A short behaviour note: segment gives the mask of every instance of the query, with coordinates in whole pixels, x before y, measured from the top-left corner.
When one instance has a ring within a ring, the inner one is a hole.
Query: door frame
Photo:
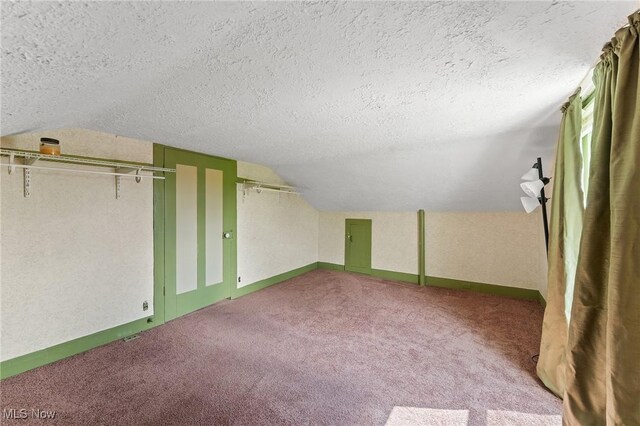
[[[237,171],[237,161],[176,148],[159,145],[158,152],[158,160],[162,159],[162,165],[166,167],[167,152],[172,151],[178,156],[183,155],[187,156],[196,155],[201,157],[189,163],[199,167],[211,168],[223,171],[223,232],[231,231],[231,238],[223,239],[223,284],[223,298],[231,298],[234,292],[237,273],[237,248],[236,244],[237,226],[237,193],[236,189]],[[176,179],[175,172],[161,183],[163,188],[157,201],[163,203],[163,225],[157,224],[163,229],[162,272],[162,287],[164,314],[164,321],[168,321],[196,310],[215,303],[221,299],[205,304],[198,300],[190,300],[188,308],[182,312],[178,310],[175,278],[176,270],[175,266],[176,250],[175,191],[171,192],[171,181]],[[205,265],[200,258],[204,256],[204,241],[198,238],[198,281],[205,276]],[[205,188],[198,186],[198,205],[199,211],[204,202],[204,194]],[[204,217],[198,216],[198,228],[204,225]],[[198,172],[199,183],[203,173]],[[154,163],[156,152],[154,148]]]
[[[371,275],[372,273],[372,219],[345,219],[345,271],[356,272]],[[350,243],[349,238],[349,226],[352,224],[358,224],[365,225],[368,229],[368,238],[369,263],[368,267],[355,267],[349,265],[350,261],[349,246]]]
[[[154,245],[154,282],[153,317],[149,318],[156,325],[164,324],[168,320],[165,316],[165,179],[153,179],[153,223]],[[153,144],[153,165],[156,167],[164,167],[164,146],[159,144]],[[167,173],[161,172],[154,172],[154,176],[161,176],[166,178]]]

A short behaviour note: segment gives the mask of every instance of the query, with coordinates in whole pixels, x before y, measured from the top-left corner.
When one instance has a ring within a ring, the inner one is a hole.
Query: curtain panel
[[[580,140],[582,121],[582,100],[579,88],[562,107],[563,114],[557,146],[553,180],[549,229],[549,253],[547,305],[544,316],[540,355],[536,371],[544,384],[558,396],[562,396],[565,389],[565,369],[567,334],[566,295],[572,294],[574,270],[569,271],[570,265],[566,260],[573,259],[572,241],[568,238],[572,232],[576,234],[576,226],[570,223],[571,218],[582,216],[582,195],[579,178],[581,173],[582,164],[580,150]],[[566,282],[569,275],[571,282]],[[581,230],[577,229],[578,237]]]
[[[565,425],[640,425],[640,36],[640,10],[629,17],[629,26],[620,29],[606,46],[593,74],[596,90],[587,200],[583,218],[573,292],[567,284],[567,242],[562,225],[567,203],[566,191],[554,189],[554,196],[564,197],[563,201],[555,200],[552,205],[552,217],[559,216],[553,230],[554,250],[549,252],[549,284],[548,305],[544,319],[538,375],[552,391],[563,398],[563,421]],[[564,179],[574,170],[564,156],[556,162],[556,176]],[[561,144],[569,142],[563,136],[568,125],[566,112],[557,154],[560,158]],[[567,308],[565,300],[572,300],[569,319],[560,313]]]

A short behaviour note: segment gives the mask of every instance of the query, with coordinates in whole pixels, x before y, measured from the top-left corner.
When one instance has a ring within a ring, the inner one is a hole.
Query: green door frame
[[[345,270],[348,271],[361,273],[370,275],[372,272],[371,264],[372,240],[372,219],[345,219]],[[350,255],[351,236],[350,225],[357,225],[364,226],[367,231],[368,231],[364,242],[359,242],[363,248],[364,252],[368,252],[368,265],[362,266],[357,266],[351,265],[351,253]]]
[[[198,231],[198,289],[205,289],[207,296],[204,300],[195,293],[191,294],[185,293],[180,307],[177,300],[175,275],[176,241],[175,204],[176,200],[175,187],[176,173],[167,174],[164,186],[164,248],[163,252],[164,320],[168,321],[221,300],[232,296],[237,273],[236,233],[237,225],[237,195],[236,191],[237,161],[169,147],[161,146],[163,167],[175,167],[175,163],[198,166],[198,230],[204,229],[205,223],[204,211],[205,207],[205,168],[223,170],[223,231],[231,233],[231,238],[222,239],[224,256],[222,288],[215,286],[203,286],[205,274],[205,242]]]
[[[154,314],[150,321],[158,325],[162,324],[167,320],[165,317],[165,180],[161,179],[153,179],[153,212],[154,250]],[[153,165],[156,167],[164,167],[164,145],[153,144]],[[154,175],[167,177],[164,172],[156,172]]]

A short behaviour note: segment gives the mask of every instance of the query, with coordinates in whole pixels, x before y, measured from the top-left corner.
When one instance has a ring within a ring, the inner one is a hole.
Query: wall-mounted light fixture
[[[538,199],[529,197],[521,197],[521,202],[526,212],[529,213],[533,212],[539,205],[540,207],[540,202]]]
[[[541,192],[544,188],[544,186],[551,180],[548,178],[543,178],[541,179],[537,179],[533,181],[523,182],[520,186],[527,196],[535,199],[540,197]]]
[[[521,202],[526,212],[531,214],[540,204],[542,207],[542,211],[546,250],[548,251],[548,244],[549,236],[546,203],[548,199],[545,195],[544,187],[551,179],[543,176],[542,159],[538,157],[532,168],[523,175],[521,179],[527,181],[520,184],[527,197],[521,197]]]

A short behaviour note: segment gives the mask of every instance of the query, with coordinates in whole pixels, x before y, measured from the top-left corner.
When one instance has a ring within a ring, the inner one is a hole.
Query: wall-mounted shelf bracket
[[[124,167],[118,167],[114,170],[119,174],[115,176],[116,182],[116,199],[120,199],[121,195],[121,183],[123,175],[127,175],[135,172],[136,175],[135,178],[136,183],[140,183],[142,179],[140,175],[140,168]]]
[[[8,174],[11,175],[14,170],[15,153],[11,153],[9,156],[9,163],[8,170]]]
[[[23,179],[24,193],[24,197],[27,198],[30,196],[30,188],[31,176],[30,169],[28,168],[24,168],[23,171]]]
[[[31,175],[31,168],[27,167],[32,165],[38,160],[32,158],[25,158],[24,163],[23,173],[23,177],[24,197],[29,198],[30,197]],[[12,166],[11,169],[16,166]]]

